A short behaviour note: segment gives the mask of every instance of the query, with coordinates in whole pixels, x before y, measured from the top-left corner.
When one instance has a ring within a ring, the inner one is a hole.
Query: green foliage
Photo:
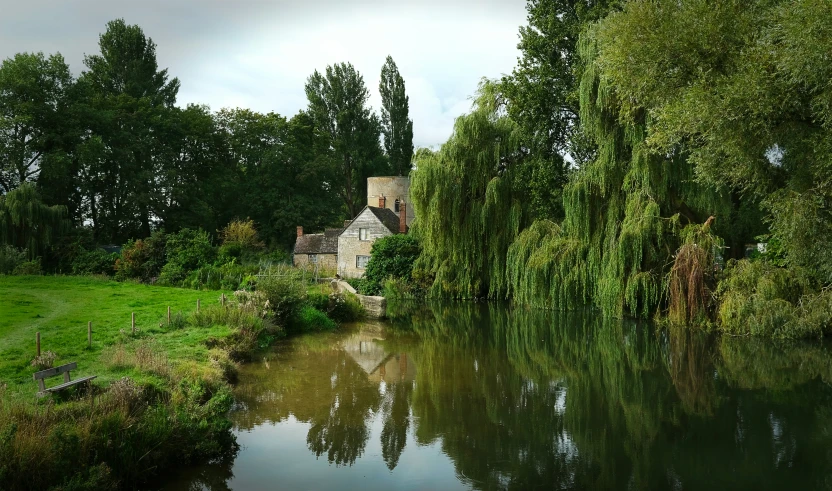
[[[379,86],[379,91],[382,100],[381,115],[381,125],[384,138],[384,148],[389,161],[390,168],[393,173],[400,176],[409,174],[412,165],[413,149],[413,136],[412,121],[409,117],[409,98],[405,92],[405,84],[392,57],[388,56],[382,68]]]
[[[320,331],[331,331],[337,328],[336,322],[331,319],[323,312],[309,305],[304,305],[297,313],[296,317],[291,324],[293,330],[302,333]]]
[[[40,258],[36,258],[33,260],[25,261],[17,265],[13,271],[12,270],[12,275],[24,276],[29,275],[38,275],[42,274],[41,262]]]
[[[63,114],[66,109],[68,94],[72,85],[72,78],[68,65],[60,54],[46,56],[42,53],[18,53],[13,57],[5,59],[0,66],[0,195],[8,193],[25,183],[35,181],[45,169],[47,173],[64,155],[60,144],[66,130]]]
[[[98,274],[112,276],[115,274],[115,263],[119,257],[117,254],[109,253],[101,249],[97,249],[90,251],[84,251],[75,256],[72,262],[72,273],[76,275],[93,275]]]
[[[333,188],[341,198],[350,218],[355,217],[363,206],[366,195],[367,177],[387,174],[388,167],[383,157],[379,141],[381,126],[377,117],[368,105],[369,93],[362,77],[349,62],[327,66],[324,76],[316,70],[307,80],[305,88],[309,104],[308,113],[317,129],[328,138],[332,151],[328,158],[336,170],[333,176],[338,176]]]
[[[455,298],[466,298],[483,296],[504,297],[507,289],[505,278],[505,253],[528,219],[521,188],[516,180],[514,162],[522,158],[519,130],[513,121],[501,115],[498,89],[493,83],[483,82],[474,111],[457,119],[452,137],[436,152],[417,152],[416,170],[412,173],[411,196],[419,220],[417,233],[424,251],[414,266],[413,275],[429,285],[431,295],[448,295]]]
[[[287,274],[283,275],[276,274],[272,275],[267,275],[259,279],[256,286],[256,291],[263,293],[268,301],[275,320],[280,326],[287,326],[291,319],[295,318],[305,303],[307,295],[304,284],[297,278]]]
[[[42,202],[40,194],[34,185],[30,183],[25,183],[5,195],[0,195],[0,245],[10,245],[27,250],[30,259],[34,258],[68,229],[68,223],[66,219],[66,207],[60,205],[48,206]]]
[[[827,289],[818,291],[810,272],[798,267],[786,268],[776,266],[766,261],[739,260],[731,263],[726,270],[717,292],[720,301],[719,310],[720,329],[727,333],[743,335],[754,335],[783,338],[795,338],[824,335],[832,330],[832,293]]]
[[[154,232],[149,238],[128,241],[121,250],[120,258],[116,262],[115,266],[117,279],[140,279],[145,282],[150,282],[159,276],[167,260],[166,253],[166,248],[168,237],[162,230]]]
[[[165,250],[167,262],[162,269],[159,280],[168,284],[178,284],[185,279],[190,272],[211,264],[216,256],[216,251],[212,245],[210,236],[206,232],[199,230],[183,229],[177,233],[168,235]]]
[[[0,274],[11,274],[18,266],[26,261],[26,250],[20,250],[10,245],[2,245],[0,248]]]
[[[396,234],[378,239],[372,244],[371,257],[366,267],[364,276],[366,280],[362,285],[360,293],[367,295],[377,295],[381,292],[384,281],[389,278],[400,279],[406,283],[411,281],[413,265],[421,253],[419,242],[413,235],[403,234]]]

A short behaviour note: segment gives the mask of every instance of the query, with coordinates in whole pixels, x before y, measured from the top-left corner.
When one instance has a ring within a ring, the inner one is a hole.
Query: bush
[[[0,246],[0,274],[12,274],[18,266],[26,262],[26,251],[14,247],[10,245]]]
[[[305,286],[300,279],[292,275],[283,275],[279,274],[269,276],[265,276],[259,280],[256,286],[257,291],[262,292],[268,301],[276,322],[281,325],[287,325],[288,321],[294,318],[306,301],[306,293]]]
[[[373,244],[371,251],[371,257],[367,265],[364,277],[366,281],[362,286],[361,293],[367,295],[377,295],[381,293],[383,282],[389,278],[400,279],[406,282],[411,281],[413,265],[421,252],[421,248],[417,239],[413,235],[397,234],[378,239]]]
[[[323,312],[311,306],[307,305],[301,308],[292,324],[293,330],[299,332],[330,331],[337,329],[336,323]]]
[[[183,229],[177,233],[168,235],[165,249],[167,262],[162,269],[159,279],[165,284],[178,285],[187,277],[190,272],[213,263],[216,256],[216,251],[211,243],[211,238],[207,233],[201,230]]]
[[[115,273],[115,264],[119,256],[115,254],[108,253],[101,249],[89,251],[84,251],[78,254],[72,262],[72,273],[76,275],[92,275],[101,274],[111,276]]]
[[[248,251],[263,249],[263,244],[258,238],[256,229],[252,220],[234,220],[219,232],[224,246],[229,245],[236,245],[242,251]]]
[[[117,280],[132,279],[139,279],[144,282],[151,283],[160,275],[162,269],[166,262],[166,248],[168,236],[161,230],[153,233],[150,237],[143,240],[129,241],[122,248],[120,256],[116,261],[115,267]]]
[[[42,274],[41,261],[39,257],[31,261],[26,261],[16,266],[12,273],[14,275],[37,275]]]
[[[357,321],[364,317],[365,312],[363,307],[356,296],[349,293],[332,293],[329,297],[329,303],[327,313],[328,316],[338,323],[353,322]]]

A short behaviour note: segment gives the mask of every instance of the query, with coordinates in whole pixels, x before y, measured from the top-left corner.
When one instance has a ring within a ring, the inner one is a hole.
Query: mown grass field
[[[205,363],[208,350],[204,342],[211,338],[221,338],[231,333],[227,326],[199,328],[188,325],[179,329],[168,328],[166,317],[169,305],[175,318],[177,311],[187,315],[195,311],[198,298],[203,308],[219,303],[220,291],[202,291],[124,283],[88,277],[30,276],[0,276],[0,385],[6,384],[5,395],[17,399],[35,397],[37,387],[31,376],[37,370],[30,364],[36,353],[36,333],[41,332],[41,352],[50,351],[58,354],[54,366],[77,361],[78,369],[72,376],[97,375],[95,383],[103,386],[126,375],[139,381],[152,379],[154,375],[112,362],[117,349],[131,351],[143,342],[173,365],[189,361]],[[87,348],[87,322],[92,320],[93,332],[92,349]],[[138,335],[131,335],[131,313],[135,313]],[[60,383],[60,376],[47,381],[50,386]]]

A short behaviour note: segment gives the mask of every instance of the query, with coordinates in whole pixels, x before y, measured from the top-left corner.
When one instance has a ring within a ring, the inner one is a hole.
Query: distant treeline
[[[262,114],[246,109],[224,109],[214,112],[204,105],[175,106],[180,81],[157,66],[156,46],[139,27],[117,20],[108,23],[99,41],[100,53],[84,57],[85,70],[75,79],[61,54],[21,53],[3,61],[0,70],[0,243],[26,249],[33,258],[44,253],[44,247],[80,226],[90,230],[95,244],[122,244],[131,239],[147,238],[156,230],[204,229],[212,235],[235,218],[254,220],[261,238],[272,248],[290,248],[297,224],[313,230],[351,218],[365,199],[367,176],[408,173],[412,152],[412,128],[403,81],[391,57],[384,64],[380,89],[384,103],[378,116],[368,105],[369,94],[362,77],[349,62],[328,67],[324,73],[314,72],[307,81],[308,108],[289,118],[275,113]]]

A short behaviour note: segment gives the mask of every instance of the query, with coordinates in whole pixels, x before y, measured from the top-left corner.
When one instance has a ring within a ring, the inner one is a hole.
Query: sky
[[[182,82],[177,104],[205,103],[213,110],[234,106],[264,112],[273,111],[288,117],[307,106],[303,83],[314,70],[323,72],[327,65],[350,61],[363,76],[371,95],[370,104],[377,112],[382,104],[378,91],[379,73],[387,55],[392,55],[405,81],[414,127],[414,146],[438,146],[451,135],[454,119],[470,109],[472,96],[481,77],[497,78],[512,71],[519,55],[517,47],[519,27],[526,22],[525,0],[279,0],[269,1],[235,0],[0,0],[0,60],[21,52],[62,53],[76,77],[83,69],[84,54],[98,54],[98,37],[108,21],[121,17],[129,24],[138,24],[157,45],[158,64]]]

